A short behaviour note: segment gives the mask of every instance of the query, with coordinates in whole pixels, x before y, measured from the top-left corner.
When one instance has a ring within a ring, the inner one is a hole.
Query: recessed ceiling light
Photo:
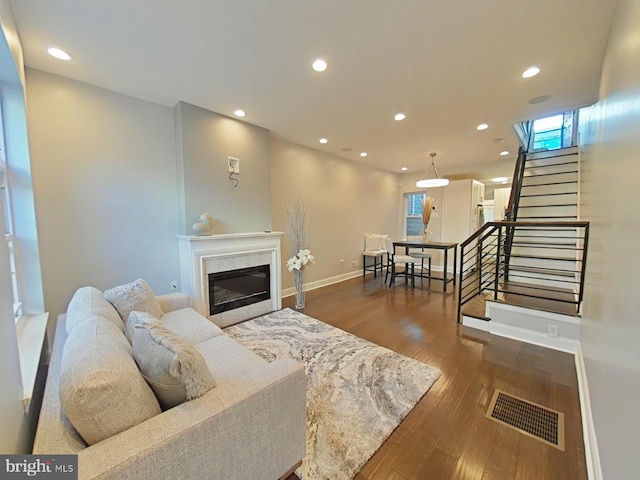
[[[491,179],[492,182],[497,183],[503,183],[508,182],[509,178],[510,177],[498,177]]]
[[[47,49],[48,54],[60,60],[66,61],[70,61],[72,58],[70,54],[63,50],[58,48],[52,47]]]
[[[402,166],[401,171],[407,171],[408,169],[408,167],[403,167]]]
[[[238,117],[245,117],[246,113],[241,109],[238,109],[234,111],[234,115]]]
[[[325,144],[329,141],[325,138],[320,138],[319,141],[319,143],[324,144]]]
[[[500,156],[504,156],[509,155],[510,152],[505,150],[505,151],[500,152]]]
[[[525,78],[530,78],[535,76],[540,73],[540,68],[534,66],[529,68],[522,73],[522,77]]]
[[[395,120],[397,121],[401,121],[405,119],[406,117],[407,116],[403,113],[397,113],[394,117]]]
[[[327,69],[327,65],[326,61],[320,58],[318,58],[312,63],[312,67],[315,71],[319,72],[323,72]]]
[[[366,157],[368,155],[367,152],[361,152],[360,155],[360,157]]]
[[[485,130],[489,127],[488,124],[484,123],[482,123],[475,128],[480,131]]]

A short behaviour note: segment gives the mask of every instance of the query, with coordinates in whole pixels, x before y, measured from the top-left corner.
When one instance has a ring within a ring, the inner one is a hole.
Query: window
[[[577,125],[577,111],[564,112],[565,113],[544,118],[533,121],[533,136],[532,147],[533,151],[546,150],[552,150],[564,148],[572,146],[576,144],[575,139],[574,125]]]
[[[409,193],[405,195],[405,236],[415,236],[422,235],[424,228],[422,219],[423,203],[427,193]]]
[[[16,322],[22,314],[22,306],[20,298],[14,251],[13,225],[10,204],[7,165],[5,159],[5,149],[2,124],[0,120],[0,203],[1,201],[4,217],[4,234],[9,253],[9,260],[11,273],[13,296],[13,311]],[[2,114],[0,110],[0,119]]]

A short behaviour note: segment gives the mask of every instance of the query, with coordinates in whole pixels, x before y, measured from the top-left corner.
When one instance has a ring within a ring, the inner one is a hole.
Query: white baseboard
[[[361,276],[362,276],[362,270],[354,270],[356,271],[349,272],[335,276],[307,283],[304,283],[303,287],[305,292],[344,281]],[[290,287],[282,290],[282,298],[293,296],[295,293],[295,287]],[[373,272],[367,272],[367,275],[373,275]],[[283,272],[284,276],[289,272]]]
[[[569,353],[575,354],[579,346],[579,342],[572,339],[561,337],[553,337],[537,332],[508,325],[497,323],[490,320],[489,332],[501,336],[514,339],[533,344]]]
[[[575,360],[579,391],[584,443],[585,447],[585,456],[588,478],[591,480],[602,480],[603,478],[593,419],[590,401],[586,371],[584,363],[584,359],[581,346],[579,344],[575,356]]]
[[[462,323],[463,325],[483,331],[490,332],[490,326],[491,322],[463,315],[462,318]]]

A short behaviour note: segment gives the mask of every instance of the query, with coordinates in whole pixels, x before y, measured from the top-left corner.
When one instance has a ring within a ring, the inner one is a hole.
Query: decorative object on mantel
[[[426,243],[428,240],[429,233],[428,229],[428,225],[433,208],[434,202],[433,198],[427,195],[422,202],[423,211],[422,212],[423,222],[424,228],[422,241]]]
[[[303,285],[304,281],[304,268],[309,262],[314,263],[314,257],[308,247],[308,229],[309,225],[306,218],[306,209],[303,198],[299,197],[291,209],[287,208],[287,243],[289,254],[293,256],[288,260],[286,265],[288,270],[294,272],[295,300],[295,306],[296,310],[304,310],[305,304],[305,297]]]
[[[193,233],[198,236],[208,236],[213,234],[213,220],[212,216],[208,213],[204,213],[199,216],[199,221],[192,226]]]
[[[416,183],[416,187],[421,188],[426,188],[441,187],[449,185],[449,179],[443,178],[440,177],[434,163],[436,155],[435,151],[429,154],[431,158],[431,165],[427,169],[423,175]],[[428,173],[433,170],[433,173]]]

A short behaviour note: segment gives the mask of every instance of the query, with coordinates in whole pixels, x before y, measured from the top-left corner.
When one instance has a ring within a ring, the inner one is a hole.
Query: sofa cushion
[[[212,375],[207,366],[201,354],[194,348],[193,344],[173,333],[160,323],[140,323],[135,327],[132,339],[134,357],[144,377],[151,386],[163,410],[169,409],[186,401],[200,397],[216,385]]]
[[[162,323],[171,331],[194,344],[199,343],[203,341],[223,334],[222,330],[216,325],[190,307],[165,313],[161,318]]]
[[[146,312],[132,311],[129,315],[126,323],[125,330],[125,335],[130,344],[132,343],[132,339],[134,332],[135,326],[139,324],[148,323],[160,323],[160,319]]]
[[[66,316],[66,329],[68,333],[79,323],[83,321],[95,321],[95,315],[100,316],[108,320],[123,331],[124,325],[117,311],[112,304],[107,301],[101,291],[94,287],[87,286],[80,288],[76,291],[69,304]]]
[[[163,314],[161,307],[153,292],[145,280],[139,279],[132,282],[109,289],[104,292],[104,297],[115,306],[123,322],[126,322],[131,311],[138,311],[147,312],[155,317],[160,318]]]
[[[111,322],[103,320],[94,322],[81,322],[74,327],[66,340],[62,357],[60,376],[60,399],[67,417],[73,426],[87,443],[91,445],[136,425],[160,413],[160,407],[152,391],[142,376],[132,356],[131,347],[120,329]]]
[[[232,339],[225,334],[210,339],[196,345],[195,348],[201,352],[208,367],[219,385],[247,375],[247,373],[263,368],[266,361],[255,353],[239,344],[238,342]]]

